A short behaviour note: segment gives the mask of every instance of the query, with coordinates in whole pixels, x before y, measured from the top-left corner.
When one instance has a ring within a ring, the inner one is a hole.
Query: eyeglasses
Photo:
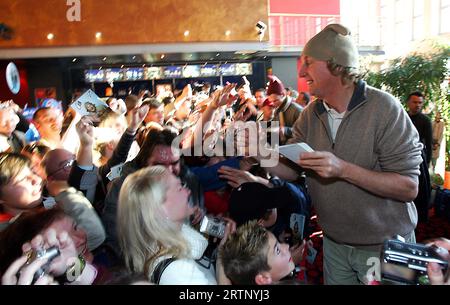
[[[51,173],[48,174],[47,177],[50,177],[54,175],[60,171],[62,170],[66,170],[72,167],[72,166],[75,161],[74,159],[69,159],[59,168]]]

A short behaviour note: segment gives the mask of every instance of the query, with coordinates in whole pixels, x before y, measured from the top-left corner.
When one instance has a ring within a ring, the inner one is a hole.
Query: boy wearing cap
[[[222,262],[225,274],[232,284],[239,285],[267,285],[277,282],[292,273],[295,267],[287,244],[280,244],[272,233],[261,226],[255,221],[251,221],[241,226],[232,234],[227,239],[224,245],[219,248],[219,257]]]
[[[417,212],[413,202],[418,190],[418,178],[422,147],[416,130],[398,100],[389,94],[369,86],[358,78],[358,51],[347,28],[338,24],[331,24],[307,42],[301,56],[300,77],[305,78],[311,92],[317,99],[304,109],[299,120],[294,124],[292,143],[307,142],[316,151],[301,154],[298,164],[306,170],[308,187],[324,233],[324,279],[326,284],[354,284],[367,283],[367,271],[372,266],[367,264],[369,257],[378,257],[383,241],[397,234],[404,236],[408,242],[415,242],[414,230],[417,223]]]
[[[288,139],[292,138],[292,127],[299,116],[302,110],[292,97],[286,95],[286,91],[283,84],[276,76],[268,75],[270,82],[267,90],[268,102],[272,103],[276,107],[274,115],[273,121],[278,121],[280,129],[280,145],[284,145]]]

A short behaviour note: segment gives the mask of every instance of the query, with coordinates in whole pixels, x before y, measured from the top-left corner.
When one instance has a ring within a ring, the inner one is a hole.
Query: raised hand
[[[242,184],[248,182],[259,182],[259,181],[258,177],[257,177],[250,173],[250,172],[232,168],[227,166],[223,166],[218,170],[219,176],[220,178],[228,180],[228,184],[234,188],[238,187]]]
[[[223,217],[220,217],[227,222],[224,235],[219,244],[219,246],[223,246],[226,241],[227,240],[229,235],[233,234],[236,230],[237,225],[235,221],[230,218],[221,216]]]
[[[205,215],[205,211],[200,208],[199,206],[195,206],[193,211],[191,223],[194,225],[198,224],[202,220]]]
[[[183,89],[181,96],[185,98],[192,98],[192,88],[190,84],[187,84]]]
[[[86,146],[92,146],[94,141],[94,123],[100,122],[98,118],[94,116],[83,116],[80,120],[76,125],[76,130],[80,140],[80,144]]]
[[[132,109],[128,114],[129,118],[129,125],[128,130],[133,133],[135,133],[138,129],[143,121],[147,115],[149,110],[149,106],[145,105],[140,107]]]
[[[229,83],[221,90],[217,90],[212,96],[212,100],[211,104],[216,108],[226,105],[230,105],[235,101],[238,99],[238,95],[233,93],[232,93],[236,86],[236,84],[229,84]]]
[[[247,76],[243,76],[244,84],[243,88],[246,100],[247,99],[252,97],[251,91],[250,84],[250,83],[246,77]]]

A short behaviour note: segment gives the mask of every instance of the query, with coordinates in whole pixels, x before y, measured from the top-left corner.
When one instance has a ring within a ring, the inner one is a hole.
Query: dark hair
[[[127,107],[127,112],[133,109],[137,106],[139,102],[139,98],[135,95],[128,95],[125,99],[126,109]]]
[[[301,92],[302,96],[303,94],[303,99],[305,103],[306,106],[310,101],[310,97],[309,93],[305,92]]]
[[[33,121],[38,121],[40,119],[41,115],[42,112],[52,109],[51,107],[43,107],[38,109],[34,112],[33,117]]]
[[[413,96],[421,97],[424,98],[424,97],[423,93],[419,91],[415,91],[415,92],[410,93],[407,98],[406,101],[410,101],[408,100]]]
[[[265,96],[266,94],[266,90],[264,88],[260,88],[256,90],[255,90],[254,94],[256,94],[258,92],[263,92],[264,94]]]
[[[169,96],[164,98],[163,97],[162,103],[165,105],[167,105],[173,102],[174,100],[174,98]]]
[[[159,108],[162,104],[155,98],[148,98],[143,101],[142,105],[147,105],[149,106],[149,110],[154,109],[155,109]]]
[[[42,159],[44,156],[50,149],[49,147],[38,142],[28,143],[22,150],[21,153],[27,155],[25,154],[37,155]]]
[[[148,157],[149,159],[153,152],[153,151],[157,145],[171,146],[177,135],[171,128],[164,128],[163,130],[151,129],[146,136],[141,148],[138,154],[135,159],[136,165],[140,168],[147,166]]]
[[[23,213],[12,223],[4,230],[0,234],[0,274],[3,274],[11,264],[14,261],[22,255],[22,245],[31,240],[51,225],[54,221],[59,220],[66,216],[61,208],[57,206],[48,210],[42,207],[31,210]]]
[[[100,284],[107,285],[132,285],[136,283],[137,282],[146,282],[150,283],[147,276],[145,274],[141,273],[132,273],[122,266],[118,266],[120,267],[112,268],[110,271],[111,275],[112,274],[111,278]]]

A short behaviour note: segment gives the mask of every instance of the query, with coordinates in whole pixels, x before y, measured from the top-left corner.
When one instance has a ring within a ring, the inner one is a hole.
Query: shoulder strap
[[[151,278],[151,282],[155,284],[159,285],[160,279],[162,275],[165,270],[172,262],[176,260],[174,257],[169,257],[171,258],[167,258],[158,263],[153,272]]]

